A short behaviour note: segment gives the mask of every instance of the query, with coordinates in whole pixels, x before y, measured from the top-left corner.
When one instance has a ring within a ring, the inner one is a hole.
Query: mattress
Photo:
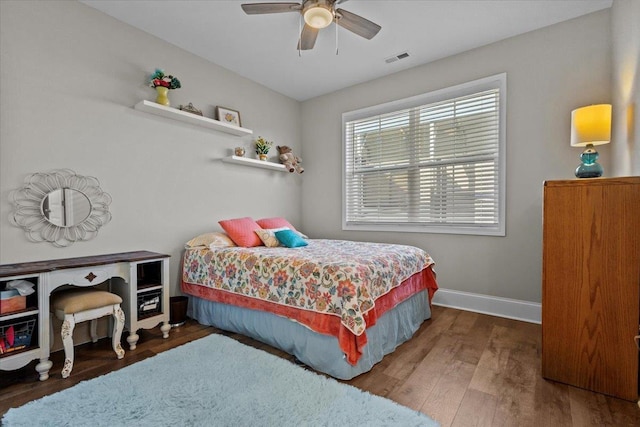
[[[339,317],[343,326],[356,335],[361,335],[367,328],[366,314],[375,307],[376,300],[401,284],[405,280],[433,264],[433,260],[424,250],[411,246],[335,240],[311,239],[308,246],[297,248],[275,247],[232,247],[186,250],[183,262],[183,282],[220,290],[230,295],[227,302],[231,302],[232,294],[271,303]]]

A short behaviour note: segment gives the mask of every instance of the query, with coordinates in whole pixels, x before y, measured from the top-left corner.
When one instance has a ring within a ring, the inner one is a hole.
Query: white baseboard
[[[435,305],[453,308],[485,314],[539,324],[541,323],[541,304],[507,298],[497,297],[440,288],[436,293],[432,302]]]

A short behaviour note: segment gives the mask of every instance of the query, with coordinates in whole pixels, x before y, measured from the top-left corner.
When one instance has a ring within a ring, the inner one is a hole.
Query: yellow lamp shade
[[[304,19],[307,24],[312,27],[317,29],[321,29],[326,27],[330,25],[333,21],[333,12],[324,5],[319,4],[307,9],[304,13]]]
[[[573,110],[571,114],[571,146],[586,146],[590,144],[595,145],[600,145],[609,143],[611,139],[611,114],[612,108],[610,104],[600,104],[580,108]]]

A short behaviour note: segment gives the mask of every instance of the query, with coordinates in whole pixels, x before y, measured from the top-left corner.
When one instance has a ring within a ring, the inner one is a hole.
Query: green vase
[[[167,106],[170,106],[170,102],[168,98],[168,93],[169,89],[166,87],[160,86],[156,86],[155,88],[157,93],[157,97],[155,101],[156,103]]]

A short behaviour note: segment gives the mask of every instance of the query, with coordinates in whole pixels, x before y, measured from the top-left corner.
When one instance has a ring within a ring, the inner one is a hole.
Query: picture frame
[[[215,111],[216,113],[216,120],[229,124],[241,127],[241,121],[239,112],[225,107],[217,106]]]

